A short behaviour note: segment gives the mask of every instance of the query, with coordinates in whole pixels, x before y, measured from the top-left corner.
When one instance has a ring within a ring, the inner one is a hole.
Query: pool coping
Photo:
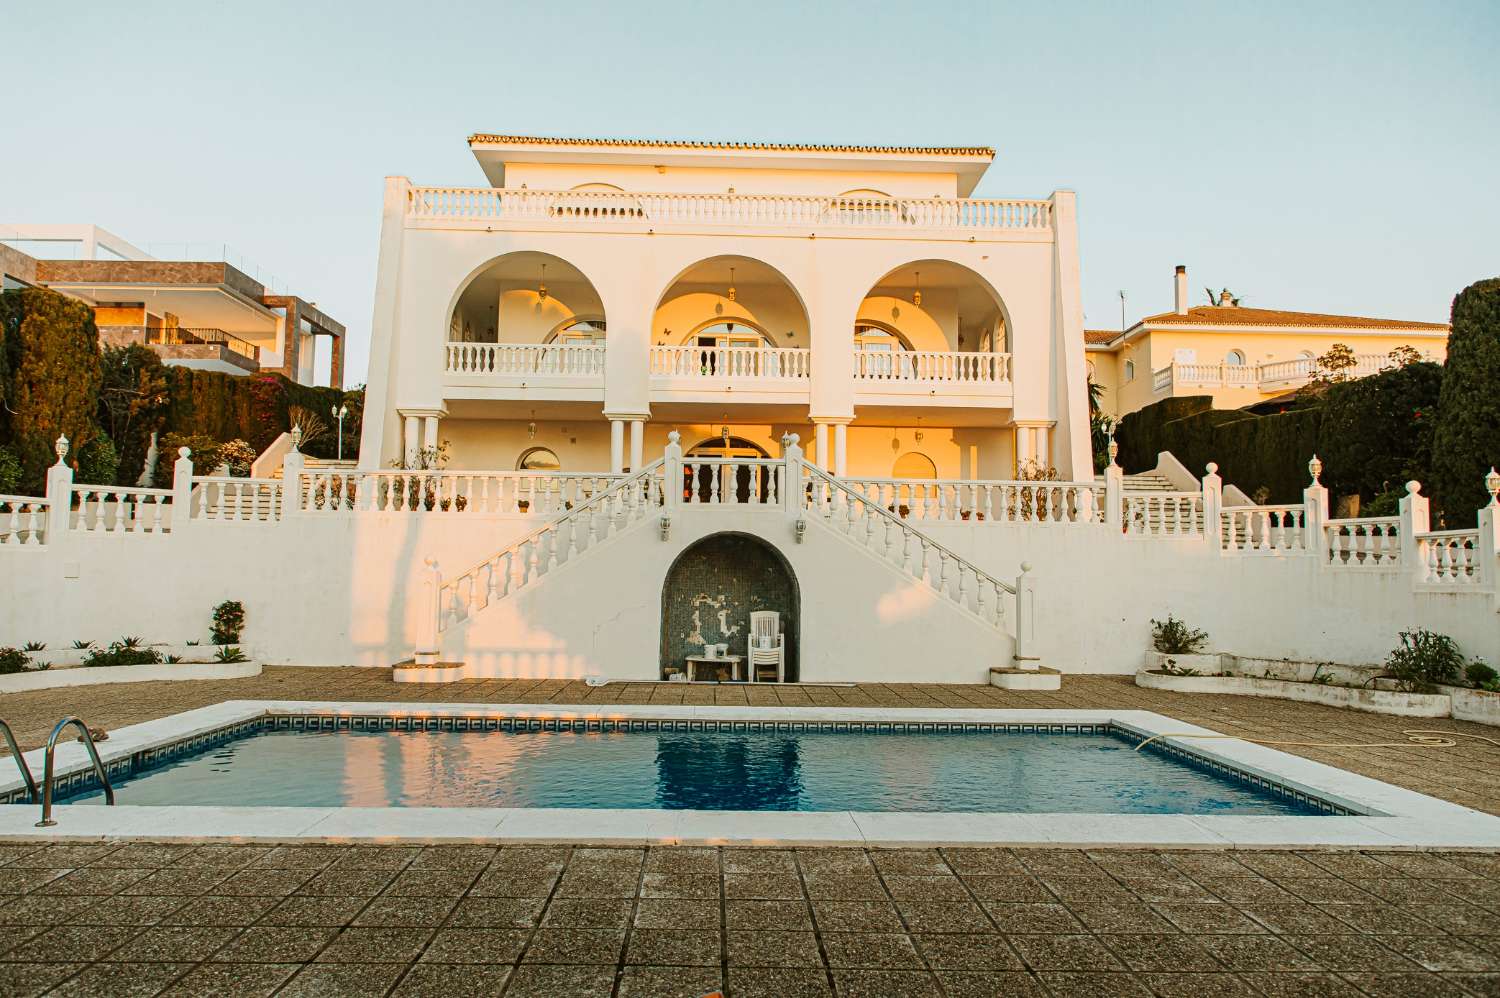
[[[821,845],[862,846],[969,845],[1070,847],[1500,849],[1500,818],[1271,748],[1232,738],[1176,740],[1206,760],[1252,773],[1365,814],[1321,816],[923,812],[786,812],[625,809],[102,806],[60,804],[54,809],[57,826],[36,829],[37,806],[0,806],[0,838],[68,841],[125,838],[160,840],[271,842],[564,842],[602,844]],[[355,717],[484,718],[715,721],[1088,725],[1110,723],[1149,735],[1219,734],[1152,711],[1108,709],[972,709],[612,705],[595,709],[545,704],[388,703],[238,699],[120,728],[98,746],[105,765],[141,751],[270,715],[329,715]],[[58,747],[56,770],[60,776],[87,767],[84,746],[69,741]],[[42,750],[24,753],[35,775],[42,774]],[[18,773],[0,783],[0,794],[22,786]]]

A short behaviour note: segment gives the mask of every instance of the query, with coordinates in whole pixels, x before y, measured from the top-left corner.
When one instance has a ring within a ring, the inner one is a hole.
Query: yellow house
[[[1400,347],[1413,349],[1425,359],[1441,362],[1446,357],[1447,324],[1254,308],[1237,305],[1226,291],[1215,304],[1188,307],[1186,267],[1176,267],[1173,311],[1143,318],[1124,331],[1085,329],[1085,353],[1089,379],[1104,390],[1100,406],[1114,419],[1169,397],[1211,395],[1216,408],[1239,408],[1294,391],[1311,380],[1318,359],[1337,343],[1349,347],[1355,355],[1355,365],[1345,373],[1357,377],[1376,373],[1392,364],[1389,354]]]

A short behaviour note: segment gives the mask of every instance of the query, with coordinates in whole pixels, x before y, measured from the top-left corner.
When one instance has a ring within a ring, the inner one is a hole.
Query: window
[[[606,328],[605,320],[600,320],[585,320],[573,322],[556,331],[548,341],[564,345],[590,345],[605,342]]]
[[[897,334],[884,328],[866,324],[856,324],[854,332],[855,345],[857,349],[869,351],[881,351],[910,350],[909,346],[904,339]]]
[[[1135,363],[1131,360],[1126,360],[1123,367],[1124,375],[1124,380],[1127,382],[1133,381],[1135,377]]]
[[[755,327],[743,322],[726,321],[711,324],[699,330],[689,338],[688,345],[704,347],[759,347],[771,345],[763,332]]]
[[[1244,353],[1238,350],[1231,350],[1226,356],[1224,360],[1225,364],[1231,366],[1243,366],[1246,359]]]
[[[524,451],[517,463],[517,469],[521,471],[552,472],[557,472],[561,470],[561,464],[559,459],[553,451],[545,447],[535,447]]]
[[[897,459],[893,466],[892,477],[899,479],[936,479],[937,475],[935,464],[930,458],[920,452],[908,452]]]

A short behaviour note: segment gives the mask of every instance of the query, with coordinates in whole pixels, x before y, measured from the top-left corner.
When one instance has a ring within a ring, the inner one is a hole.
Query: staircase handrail
[[[467,579],[477,580],[480,573],[507,553],[519,550],[528,543],[538,541],[548,533],[555,533],[572,520],[594,512],[603,504],[645,481],[653,480],[657,471],[665,466],[665,458],[659,458],[632,474],[617,481],[608,488],[595,494],[571,509],[545,522],[529,533],[518,538],[458,575],[442,583],[439,606],[448,606],[448,597],[441,594],[451,594]]]
[[[811,480],[820,481],[848,495],[881,518],[905,532],[920,538],[940,554],[971,570],[977,578],[988,582],[1012,596],[1016,595],[1016,587],[998,579],[981,570],[970,561],[938,542],[929,535],[919,530],[897,515],[813,464],[804,461],[802,463],[804,474]]]

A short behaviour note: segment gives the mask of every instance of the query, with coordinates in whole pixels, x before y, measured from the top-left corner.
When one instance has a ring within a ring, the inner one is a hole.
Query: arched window
[[[706,347],[753,347],[772,346],[766,333],[757,327],[740,320],[728,320],[711,323],[699,329],[688,337],[686,345]]]
[[[517,469],[521,471],[550,472],[557,472],[561,470],[561,463],[558,457],[551,449],[544,447],[534,447],[523,452],[517,463]]]
[[[1123,368],[1125,382],[1133,381],[1135,377],[1135,365],[1133,360],[1125,360]]]
[[[590,319],[571,322],[551,334],[545,342],[554,342],[564,345],[589,345],[605,342],[606,327],[604,319]]]
[[[1231,366],[1244,366],[1246,359],[1244,353],[1238,349],[1230,351],[1225,357],[1224,364]]]
[[[935,464],[930,458],[920,452],[908,452],[897,459],[893,467],[892,477],[899,479],[935,479],[937,475]]]
[[[854,332],[855,347],[860,350],[879,351],[911,350],[909,343],[895,331],[866,323],[857,323]]]

